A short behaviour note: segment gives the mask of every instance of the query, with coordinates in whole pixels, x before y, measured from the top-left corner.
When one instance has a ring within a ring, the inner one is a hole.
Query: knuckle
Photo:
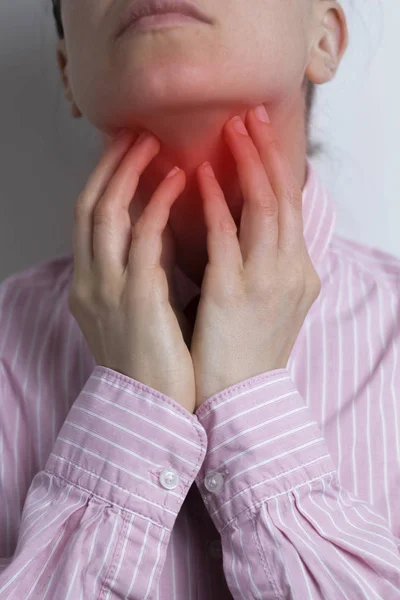
[[[112,277],[107,277],[96,280],[93,289],[83,282],[77,282],[73,284],[68,299],[68,305],[71,311],[82,313],[98,313],[115,307],[118,296],[116,285]]]
[[[232,219],[225,219],[221,221],[220,222],[220,231],[228,236],[232,236],[232,237],[237,235],[237,227],[235,223]]]
[[[68,299],[68,305],[71,310],[76,311],[84,307],[88,304],[88,294],[86,285],[80,282],[74,282],[71,288]]]
[[[268,144],[269,150],[274,151],[281,152],[282,148],[281,139],[280,137],[276,135],[272,135],[268,140]]]
[[[81,198],[79,198],[74,207],[74,220],[76,221],[86,214],[87,211],[85,206]]]
[[[95,296],[94,303],[97,309],[107,310],[116,308],[117,304],[117,296],[115,286],[112,280],[106,279],[102,280],[97,284]]]
[[[303,296],[305,291],[305,280],[303,271],[300,269],[296,269],[291,271],[290,275],[286,278],[286,287],[290,294],[297,296]]]
[[[100,318],[108,314],[116,309],[118,295],[113,281],[103,280],[96,281],[96,283],[92,292],[84,301],[82,308],[92,315],[96,315],[96,318]]]
[[[114,210],[106,204],[102,203],[101,202],[95,210],[93,217],[93,225],[97,227],[98,226],[102,227],[103,226],[109,226],[112,224],[114,216]]]
[[[288,184],[286,188],[286,197],[289,204],[293,207],[297,209],[301,209],[302,207],[302,194],[301,190],[295,187]]]
[[[316,298],[320,295],[322,288],[322,283],[320,278],[317,273],[313,269],[312,271],[309,278],[309,287],[311,295]]]
[[[251,277],[252,284],[250,293],[254,295],[255,301],[261,300],[263,302],[268,299],[272,296],[274,291],[273,288],[273,284],[267,278],[261,277],[256,274]]]
[[[258,205],[261,212],[263,216],[268,217],[273,217],[277,215],[278,211],[278,204],[275,198],[268,194],[261,194],[258,198]]]

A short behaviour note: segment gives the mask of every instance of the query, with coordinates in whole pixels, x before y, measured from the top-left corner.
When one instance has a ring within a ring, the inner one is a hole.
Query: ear
[[[70,85],[68,73],[68,60],[65,41],[64,39],[58,39],[56,46],[56,52],[57,64],[58,66],[66,100],[70,103],[72,116],[74,118],[80,118],[82,114],[76,104],[75,105],[73,94]]]
[[[347,48],[349,40],[349,35],[346,18],[345,14],[341,5],[336,0],[329,0],[324,2],[319,2],[315,4],[315,12],[313,15],[313,23],[311,31],[311,36],[314,41],[309,54],[309,60],[305,74],[309,80],[316,84],[321,84],[332,80],[340,64],[342,58]]]

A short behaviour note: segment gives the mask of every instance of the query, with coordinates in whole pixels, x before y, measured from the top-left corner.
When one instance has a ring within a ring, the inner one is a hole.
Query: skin
[[[140,206],[145,206],[167,173],[176,165],[185,171],[187,181],[185,189],[172,207],[169,223],[177,244],[176,264],[200,287],[208,260],[207,237],[203,206],[195,171],[207,159],[212,165],[239,232],[243,201],[234,159],[223,136],[223,126],[236,113],[245,121],[249,109],[263,103],[302,190],[307,177],[306,166],[305,95],[307,78],[318,85],[332,80],[348,44],[348,31],[345,15],[340,4],[334,0],[254,0],[247,2],[236,0],[197,0],[198,7],[213,20],[213,24],[197,23],[189,26],[130,32],[116,39],[121,13],[130,2],[116,0],[63,0],[62,11],[65,39],[57,41],[57,60],[66,99],[70,104],[73,118],[84,116],[100,131],[105,150],[122,128],[129,128],[136,132],[149,130],[161,141],[161,149],[142,176],[130,211],[132,223],[139,217]]]

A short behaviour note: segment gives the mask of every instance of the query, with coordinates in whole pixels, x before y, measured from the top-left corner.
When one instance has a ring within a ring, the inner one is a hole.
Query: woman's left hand
[[[231,119],[225,126],[226,139],[235,159],[244,200],[238,239],[236,226],[216,177],[207,175],[203,166],[198,169],[198,181],[203,202],[207,234],[208,263],[204,275],[190,350],[194,367],[196,383],[196,409],[207,399],[230,386],[265,372],[285,368],[306,316],[321,292],[321,282],[309,256],[303,234],[302,191],[271,124],[258,121],[253,110],[248,110],[246,121],[250,135],[245,136],[235,131]]]

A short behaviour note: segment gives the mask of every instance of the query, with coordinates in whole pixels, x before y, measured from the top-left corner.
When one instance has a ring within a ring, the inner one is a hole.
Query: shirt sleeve
[[[117,372],[102,366],[96,366],[70,411],[59,433],[43,471],[38,472],[32,481],[24,504],[16,549],[12,557],[0,559],[0,600],[98,599],[113,600],[127,597],[133,600],[154,598],[164,564],[171,532],[178,513],[205,456],[207,443],[206,435],[197,418],[172,399]]]
[[[223,391],[209,399],[195,412],[208,435],[208,448],[204,462],[195,480],[210,515],[221,537],[225,578],[234,599],[355,600],[400,600],[400,541],[390,530],[387,522],[372,506],[356,497],[341,486],[336,469],[318,425],[285,368],[279,369],[252,378]]]

